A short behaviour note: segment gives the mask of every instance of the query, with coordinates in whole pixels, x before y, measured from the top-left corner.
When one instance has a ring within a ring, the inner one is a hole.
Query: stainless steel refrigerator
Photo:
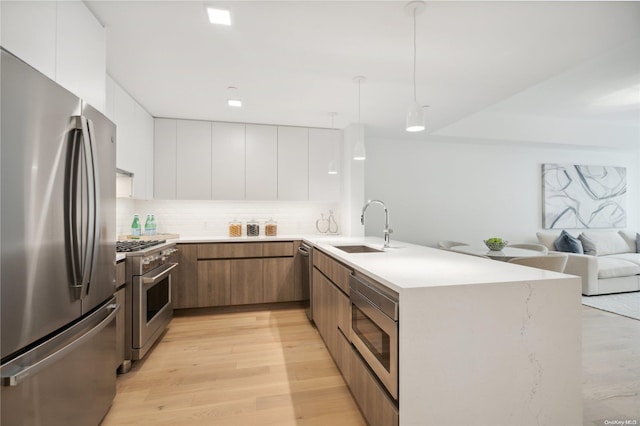
[[[3,49],[0,64],[1,189],[0,242],[1,308],[0,424],[5,425],[97,425],[107,412],[115,395],[116,361],[115,315],[119,308],[114,299],[115,281],[115,125],[91,106]]]

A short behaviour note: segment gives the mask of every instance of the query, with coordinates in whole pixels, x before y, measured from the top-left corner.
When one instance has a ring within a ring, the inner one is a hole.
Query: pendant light
[[[425,4],[423,1],[412,1],[405,6],[405,11],[413,16],[413,98],[414,98],[412,103],[408,110],[406,118],[406,131],[411,132],[417,132],[425,130],[425,120],[423,110],[417,99],[416,78],[416,54],[417,50],[416,41],[416,16],[424,10]]]
[[[365,81],[365,76],[357,76],[352,79],[358,84],[358,122],[353,153],[353,159],[361,161],[366,159],[366,153],[364,139],[364,127],[361,122],[361,94],[360,96],[361,83]]]

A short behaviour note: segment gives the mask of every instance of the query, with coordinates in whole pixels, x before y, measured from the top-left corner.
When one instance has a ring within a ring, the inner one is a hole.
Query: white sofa
[[[640,253],[637,253],[636,240],[636,233],[625,231],[600,231],[586,230],[568,232],[574,237],[579,238],[581,233],[584,245],[588,254],[569,253],[568,261],[564,273],[580,276],[582,280],[582,295],[592,295],[636,291],[640,290]],[[551,251],[557,251],[554,241],[560,236],[560,231],[542,231],[537,233],[538,240]]]

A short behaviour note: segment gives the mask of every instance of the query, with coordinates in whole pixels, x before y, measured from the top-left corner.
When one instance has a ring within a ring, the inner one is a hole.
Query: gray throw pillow
[[[640,234],[636,233],[636,253],[640,253]]]
[[[582,244],[584,254],[589,255],[596,256],[598,255],[597,250],[596,243],[590,238],[583,233],[581,233],[578,237],[578,238]]]
[[[573,253],[584,254],[583,247],[581,241],[576,238],[572,236],[564,229],[559,236],[554,242],[557,251]]]

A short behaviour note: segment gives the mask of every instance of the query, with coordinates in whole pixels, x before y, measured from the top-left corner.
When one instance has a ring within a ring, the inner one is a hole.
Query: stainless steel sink
[[[383,252],[383,250],[364,245],[334,245],[334,247],[339,249],[348,253],[370,253]]]

